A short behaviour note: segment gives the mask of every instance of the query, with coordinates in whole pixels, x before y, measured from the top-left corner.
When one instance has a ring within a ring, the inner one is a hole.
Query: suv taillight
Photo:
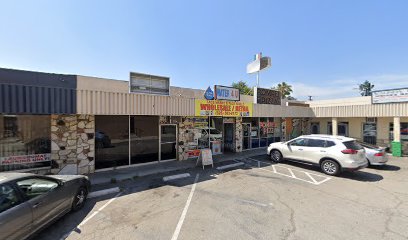
[[[356,154],[359,152],[357,150],[351,149],[347,149],[340,151],[344,154]]]
[[[375,153],[374,156],[384,156],[384,153],[382,152],[377,152],[379,153]]]

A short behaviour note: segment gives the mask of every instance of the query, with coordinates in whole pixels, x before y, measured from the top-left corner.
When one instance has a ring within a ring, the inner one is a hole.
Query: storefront
[[[284,102],[276,91],[257,88],[254,96],[238,95],[236,89],[216,85],[215,99],[205,99],[207,91],[194,89],[169,87],[169,78],[135,73],[131,76],[146,78],[142,82],[133,81],[129,90],[129,81],[122,81],[81,76],[41,73],[4,69],[0,69],[0,171],[37,171],[42,173],[65,174],[87,174],[95,171],[168,161],[194,159],[199,155],[201,149],[210,148],[214,155],[266,147],[273,142],[290,140],[303,134],[330,134],[347,136],[381,146],[390,147],[393,142],[402,142],[402,153],[408,153],[408,102],[375,104],[371,102],[371,98],[363,97],[348,99],[316,101],[306,103],[296,102]]]
[[[51,119],[49,115],[0,115],[0,171],[16,171],[30,169],[51,169],[51,151],[50,128]]]

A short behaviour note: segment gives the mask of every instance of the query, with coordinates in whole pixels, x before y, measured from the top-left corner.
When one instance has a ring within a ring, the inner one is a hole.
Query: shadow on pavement
[[[399,171],[401,168],[399,166],[391,165],[381,165],[377,166],[373,165],[369,167],[376,170],[391,171]]]
[[[353,172],[344,172],[342,173],[337,177],[342,178],[365,182],[377,182],[382,180],[383,178],[382,176],[377,174],[361,171],[357,171]]]

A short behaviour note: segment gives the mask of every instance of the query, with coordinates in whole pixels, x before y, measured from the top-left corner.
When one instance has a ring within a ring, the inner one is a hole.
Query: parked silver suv
[[[346,137],[329,135],[305,135],[286,142],[279,142],[270,144],[267,150],[267,154],[270,155],[272,161],[277,162],[281,162],[286,159],[299,161],[320,166],[321,170],[326,174],[331,175],[337,175],[344,170],[348,170],[352,171],[367,167],[368,163],[365,155],[365,151],[363,147],[357,143],[355,139]]]

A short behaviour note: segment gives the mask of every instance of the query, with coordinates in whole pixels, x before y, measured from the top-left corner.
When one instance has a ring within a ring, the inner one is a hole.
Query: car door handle
[[[303,149],[299,149],[297,150],[303,151]]]
[[[325,153],[327,151],[321,150],[319,151]]]
[[[42,203],[43,202],[38,202],[32,205],[34,206],[31,207],[35,208],[39,207]]]

